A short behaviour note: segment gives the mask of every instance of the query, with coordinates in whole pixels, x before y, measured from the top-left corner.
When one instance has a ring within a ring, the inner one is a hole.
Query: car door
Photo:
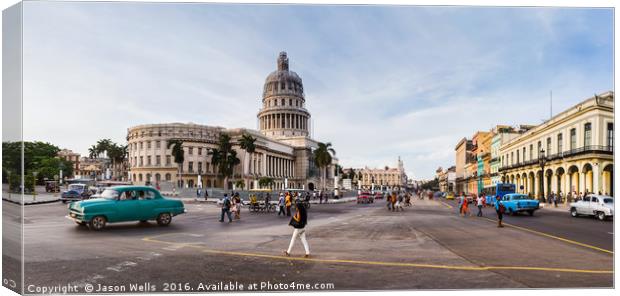
[[[141,220],[149,220],[157,218],[157,215],[156,211],[158,207],[158,203],[155,198],[157,194],[152,190],[143,190],[139,195],[139,209]]]
[[[577,204],[576,209],[579,214],[588,214],[590,200],[590,196],[585,196],[582,200],[577,202]]]
[[[599,201],[597,197],[596,196],[592,196],[590,199],[588,210],[588,214],[595,214],[596,211],[598,207]]]
[[[116,208],[117,218],[115,222],[141,220],[141,217],[139,215],[140,210],[140,206],[138,198],[138,191],[126,191],[121,193],[120,197],[116,204]]]

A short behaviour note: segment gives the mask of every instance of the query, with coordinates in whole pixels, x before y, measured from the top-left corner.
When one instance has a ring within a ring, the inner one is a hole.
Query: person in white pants
[[[305,207],[299,198],[295,204],[296,212],[291,219],[289,223],[290,226],[294,227],[294,229],[290,243],[289,247],[285,253],[286,256],[290,256],[290,254],[297,238],[300,238],[305,250],[305,256],[307,259],[310,255],[310,251],[308,243],[306,239],[305,231],[305,227],[307,224],[307,213]]]

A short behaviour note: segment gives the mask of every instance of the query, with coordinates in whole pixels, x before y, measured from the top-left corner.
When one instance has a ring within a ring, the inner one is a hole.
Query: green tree
[[[268,187],[273,184],[274,184],[274,180],[272,178],[268,177],[261,177],[258,181],[259,187],[262,188]]]
[[[180,178],[181,174],[182,166],[184,162],[184,158],[183,141],[179,140],[171,140],[167,142],[167,147],[169,150],[172,146],[171,152],[172,156],[173,156],[174,160],[178,167],[177,172],[177,186],[180,186]]]
[[[218,144],[218,148],[212,149],[209,153],[212,157],[212,162],[214,166],[216,166],[218,175],[221,174],[224,178],[224,188],[228,190],[228,179],[233,176],[234,167],[240,163],[240,161],[237,157],[237,153],[232,149],[232,145],[230,136],[226,134],[220,134]]]
[[[335,149],[331,148],[332,144],[328,142],[329,143],[318,143],[318,148],[314,152],[314,156],[315,164],[321,171],[321,175],[322,187],[325,191],[326,183],[325,185],[326,173],[327,167],[331,164],[332,160],[332,156],[336,154]]]
[[[247,159],[248,154],[251,156],[255,151],[256,147],[255,143],[256,139],[249,134],[243,134],[240,140],[239,141],[240,148],[244,150],[245,151],[242,168],[242,178],[246,179],[245,178],[245,163]],[[251,161],[248,165],[248,168],[250,172],[251,170]]]

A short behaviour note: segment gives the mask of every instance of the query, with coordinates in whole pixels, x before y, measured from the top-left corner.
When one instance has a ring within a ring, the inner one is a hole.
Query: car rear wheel
[[[571,216],[573,217],[577,217],[578,215],[576,208],[571,208],[570,211]]]
[[[530,216],[533,216],[534,214],[534,210],[529,210],[527,211]]]
[[[166,226],[170,224],[171,222],[172,216],[169,214],[171,213],[162,213],[158,216],[157,220],[157,224],[161,226]]]
[[[604,212],[598,212],[597,215],[596,215],[599,220],[604,221],[606,217]]]
[[[107,222],[105,217],[103,216],[97,216],[93,218],[92,218],[89,224],[89,228],[97,231],[101,230],[106,227],[105,226]]]

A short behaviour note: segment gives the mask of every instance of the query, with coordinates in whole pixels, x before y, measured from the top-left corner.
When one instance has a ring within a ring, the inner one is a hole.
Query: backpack
[[[505,214],[506,209],[504,205],[501,203],[499,203],[499,212],[503,214],[504,212]]]
[[[230,199],[226,198],[224,201],[224,208],[230,208],[231,204],[231,203]]]

